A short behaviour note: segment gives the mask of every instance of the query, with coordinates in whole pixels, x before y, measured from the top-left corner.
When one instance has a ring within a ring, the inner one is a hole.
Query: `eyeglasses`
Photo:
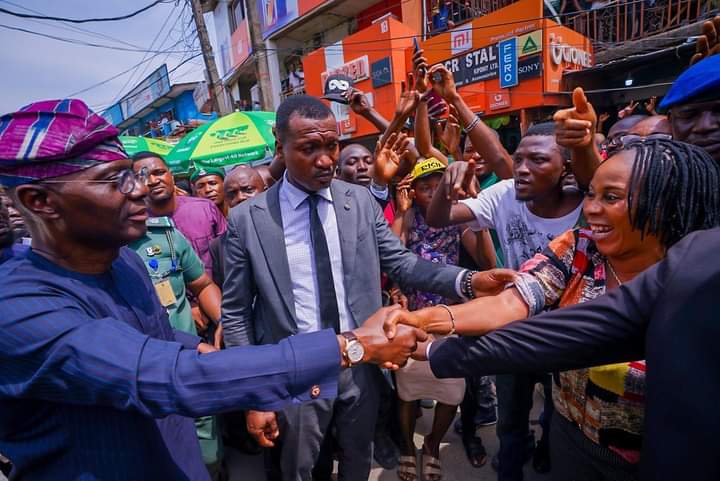
[[[634,134],[630,134],[615,138],[608,142],[606,148],[609,155],[613,155],[624,149],[626,147],[634,143],[643,142],[654,140],[672,140],[672,135],[664,133],[655,133],[647,136],[642,136]]]
[[[118,191],[125,195],[131,194],[135,189],[138,183],[142,184],[143,186],[147,185],[149,176],[147,167],[144,167],[136,173],[132,169],[128,169],[121,171],[116,179],[100,180],[42,180],[37,183],[46,184],[82,183],[93,183],[108,184],[115,183]]]

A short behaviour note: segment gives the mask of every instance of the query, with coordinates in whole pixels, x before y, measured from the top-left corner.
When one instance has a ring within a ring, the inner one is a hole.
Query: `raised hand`
[[[396,208],[398,213],[403,213],[408,211],[412,206],[413,198],[413,194],[411,185],[412,181],[412,176],[408,175],[399,182],[396,189]]]
[[[454,106],[450,106],[450,113],[441,134],[440,139],[450,155],[454,155],[458,151],[460,140],[460,135],[461,129],[457,111]]]
[[[477,196],[479,192],[477,184],[475,181],[475,160],[471,159],[469,162],[460,161],[450,164],[447,168],[443,178],[443,182],[447,200],[455,202],[459,199],[469,198],[473,198]]]
[[[248,433],[253,436],[261,447],[274,447],[274,442],[279,436],[280,432],[278,427],[276,414],[272,412],[253,411],[251,410],[246,412],[246,424]]]
[[[638,105],[638,102],[634,101],[631,100],[629,104],[624,108],[618,112],[618,116],[621,120],[622,119],[629,116],[633,114]]]
[[[363,362],[377,364],[390,369],[397,369],[405,365],[408,359],[416,349],[418,342],[426,341],[427,335],[424,331],[406,326],[397,326],[393,331],[393,339],[388,337],[384,328],[388,319],[394,312],[403,310],[398,304],[388,307],[382,308],[365,321],[362,326],[353,331],[365,350],[365,355]]]
[[[401,82],[401,95],[396,110],[395,115],[400,118],[405,119],[415,112],[419,101],[420,95],[417,91],[406,87],[405,82]],[[408,75],[408,82],[411,87],[414,83],[414,77],[412,73]]]
[[[414,86],[415,90],[421,94],[425,94],[430,89],[428,77],[429,66],[427,60],[424,56],[424,50],[418,50],[413,56],[413,67],[415,83]]]
[[[496,295],[505,290],[507,284],[515,281],[518,275],[516,271],[509,269],[493,269],[475,273],[472,278],[472,287],[476,298]]]
[[[401,162],[401,158],[406,155],[406,151],[408,150],[409,140],[406,134],[397,134],[395,132],[388,136],[384,144],[379,141],[377,142],[374,156],[375,162],[373,173],[376,183],[387,186],[397,173]]]
[[[440,64],[432,67],[429,73],[430,81],[434,90],[448,103],[452,103],[453,99],[457,97],[458,95],[455,83],[453,76],[444,65]]]
[[[652,96],[648,101],[644,103],[645,108],[649,114],[653,115],[657,115],[656,108],[657,104],[657,100],[658,100],[656,96]]]
[[[366,95],[362,91],[352,88],[347,91],[345,95],[348,100],[349,105],[353,112],[357,114],[362,116],[367,114],[372,108],[368,99]]]
[[[696,47],[696,52],[690,60],[690,66],[710,56],[720,53],[720,16],[717,16],[712,20],[705,21],[702,27],[702,35],[698,37]]]
[[[573,108],[559,110],[554,114],[553,119],[556,123],[556,142],[563,147],[572,148],[587,147],[593,145],[594,139],[594,135],[597,129],[598,120],[594,108],[588,101],[582,88],[578,86],[573,93]]]

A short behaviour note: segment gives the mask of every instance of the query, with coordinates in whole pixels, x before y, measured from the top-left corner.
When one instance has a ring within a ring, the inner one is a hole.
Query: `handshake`
[[[338,336],[342,357],[343,367],[349,367],[358,363],[372,363],[391,370],[396,370],[405,365],[410,357],[418,348],[418,344],[427,341],[428,335],[425,331],[416,326],[402,325],[395,325],[399,313],[407,313],[398,304],[393,306],[381,308],[365,321],[362,326],[352,331],[352,336],[356,337],[356,342],[348,342],[347,335]]]

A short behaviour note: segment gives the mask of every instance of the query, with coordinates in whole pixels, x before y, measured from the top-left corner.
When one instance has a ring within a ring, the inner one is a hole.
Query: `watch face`
[[[348,358],[352,364],[358,363],[363,360],[364,354],[364,350],[363,345],[356,341],[353,341],[348,344],[347,348],[347,352]]]

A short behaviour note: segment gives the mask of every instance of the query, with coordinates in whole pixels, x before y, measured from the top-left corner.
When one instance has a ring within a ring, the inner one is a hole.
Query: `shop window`
[[[234,32],[238,27],[246,18],[245,4],[244,0],[233,0],[230,4],[230,15],[231,31]]]

